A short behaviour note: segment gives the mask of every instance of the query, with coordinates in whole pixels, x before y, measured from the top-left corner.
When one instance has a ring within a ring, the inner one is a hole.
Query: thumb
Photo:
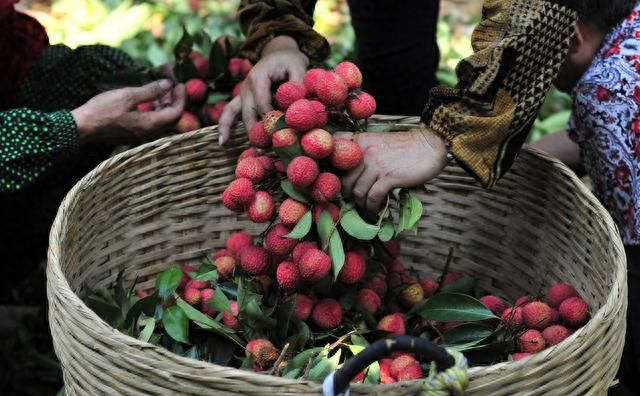
[[[353,137],[353,133],[351,132],[337,132],[333,134],[334,138],[349,139],[350,141]]]
[[[143,102],[149,102],[157,100],[170,91],[174,84],[169,79],[163,79],[152,82],[141,87],[137,87],[127,88],[127,101],[133,106]]]

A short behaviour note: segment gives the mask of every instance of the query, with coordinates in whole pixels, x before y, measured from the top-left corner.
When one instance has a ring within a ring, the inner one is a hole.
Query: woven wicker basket
[[[163,348],[139,341],[112,329],[81,301],[82,286],[112,286],[118,272],[125,267],[126,282],[138,275],[142,281],[140,288],[152,287],[157,274],[176,263],[199,262],[206,253],[223,246],[225,237],[236,230],[261,231],[243,216],[237,216],[221,205],[220,194],[233,178],[236,157],[246,146],[245,133],[237,133],[228,150],[219,149],[216,128],[207,128],[200,131],[164,139],[130,150],[103,163],[74,187],[63,202],[51,231],[47,281],[51,328],[56,352],[61,361],[68,394],[112,394],[145,395],[178,394],[321,395],[321,384],[277,378],[176,356]],[[452,268],[478,278],[480,291],[496,293],[513,301],[525,291],[535,293],[559,280],[573,284],[592,307],[592,320],[563,343],[521,361],[470,369],[468,395],[604,395],[613,382],[623,348],[627,291],[625,254],[613,222],[605,210],[568,169],[555,160],[525,149],[507,176],[493,190],[485,190],[454,163],[423,192],[416,192],[426,207],[418,235],[403,238],[403,261],[428,273],[441,270],[450,247],[456,248]],[[350,389],[355,394],[404,394],[419,391],[419,382],[381,386],[357,385]],[[398,121],[398,129],[414,126],[417,118],[377,117],[377,121]]]

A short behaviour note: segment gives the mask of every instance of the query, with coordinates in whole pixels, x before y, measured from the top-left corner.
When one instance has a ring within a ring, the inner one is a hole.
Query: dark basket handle
[[[454,366],[455,362],[454,358],[442,347],[435,344],[424,338],[408,336],[396,336],[377,341],[345,363],[343,367],[338,370],[327,377],[323,386],[323,391],[325,396],[331,396],[342,395],[348,390],[350,382],[357,374],[374,362],[394,352],[410,352],[418,354],[427,360],[434,360],[439,371],[444,371]]]

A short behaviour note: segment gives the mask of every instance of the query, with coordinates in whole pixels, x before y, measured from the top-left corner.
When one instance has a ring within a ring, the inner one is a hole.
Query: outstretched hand
[[[356,141],[363,150],[364,158],[361,164],[342,178],[343,195],[347,198],[352,198],[359,206],[366,207],[369,211],[377,212],[389,192],[398,187],[405,188],[421,185],[438,176],[445,167],[447,160],[447,149],[444,141],[429,130],[416,130],[404,132],[380,133],[361,133],[356,136]],[[353,134],[349,132],[336,133],[335,138],[352,138]]]
[[[278,36],[269,42],[265,47],[262,53],[262,58],[254,65],[242,84],[241,94],[233,99],[224,109],[219,121],[220,145],[226,144],[231,134],[231,128],[240,113],[247,129],[251,128],[267,112],[273,110],[272,103],[271,87],[273,83],[286,80],[302,82],[308,63],[308,58],[299,50],[296,41],[286,36]]]
[[[185,106],[186,94],[184,85],[180,84],[174,86],[170,80],[159,80],[140,87],[134,87],[118,89],[106,92],[96,96],[80,107],[72,111],[77,125],[81,144],[90,143],[125,144],[149,140],[173,128],[180,117]],[[146,102],[154,103],[154,108],[147,112],[141,112],[137,110],[137,105]]]

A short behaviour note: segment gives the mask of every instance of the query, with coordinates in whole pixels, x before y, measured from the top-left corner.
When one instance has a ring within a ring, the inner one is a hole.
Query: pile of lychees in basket
[[[120,285],[116,296],[127,296],[116,301],[105,291],[91,293],[88,302],[117,328],[139,338],[163,346],[176,353],[221,364],[291,378],[320,380],[373,342],[388,335],[410,335],[422,337],[464,353],[473,364],[488,364],[511,358],[515,360],[561,342],[589,319],[588,306],[569,284],[557,284],[549,289],[545,302],[531,295],[520,298],[511,308],[498,296],[486,295],[478,300],[471,296],[475,288],[473,278],[449,271],[453,255],[431,266],[445,268],[439,276],[425,277],[402,262],[399,235],[403,232],[416,233],[424,212],[420,200],[403,190],[394,190],[378,214],[366,213],[341,196],[341,175],[359,165],[363,158],[359,146],[352,140],[334,138],[331,130],[361,130],[375,110],[375,99],[359,89],[363,78],[355,64],[344,62],[331,71],[312,69],[305,74],[304,83],[283,82],[274,94],[277,107],[248,131],[251,146],[239,156],[234,179],[222,194],[223,205],[265,226],[253,236],[241,231],[226,234],[224,249],[213,251],[200,266],[184,265],[171,268],[159,275],[152,290],[139,291],[137,296]],[[429,364],[410,353],[395,354],[370,365],[353,381],[384,384],[421,378],[429,373]],[[402,249],[410,249],[405,257],[418,257],[409,237]],[[119,307],[105,313],[105,306]]]

